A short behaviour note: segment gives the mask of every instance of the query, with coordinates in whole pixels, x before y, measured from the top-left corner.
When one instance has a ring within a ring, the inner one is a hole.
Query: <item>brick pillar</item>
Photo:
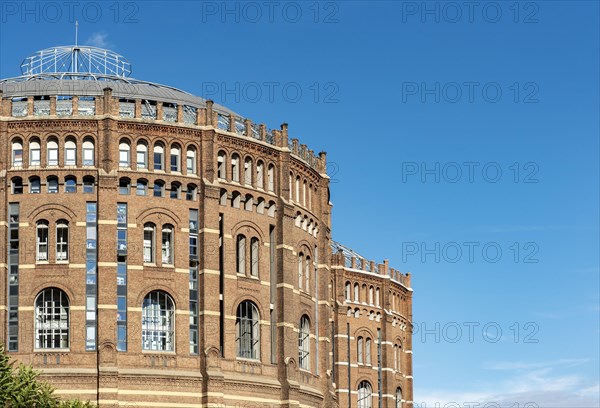
[[[50,114],[51,116],[55,116],[56,114],[57,96],[50,96]]]

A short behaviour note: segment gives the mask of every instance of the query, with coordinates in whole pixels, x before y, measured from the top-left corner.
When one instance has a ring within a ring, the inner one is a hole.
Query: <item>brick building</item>
[[[412,293],[409,275],[366,259],[332,240],[330,195],[325,153],[317,154],[289,136],[286,124],[273,131],[210,101],[170,87],[132,79],[128,60],[113,52],[90,47],[69,46],[38,51],[22,63],[22,77],[0,80],[0,247],[2,251],[0,290],[0,338],[12,358],[34,365],[63,397],[95,401],[101,406],[174,407],[412,407]]]

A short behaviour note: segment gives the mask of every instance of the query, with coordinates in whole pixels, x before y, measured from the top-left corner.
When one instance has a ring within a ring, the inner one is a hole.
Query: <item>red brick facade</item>
[[[151,101],[156,119],[144,118],[144,99],[132,94],[133,117],[123,117],[120,98],[108,87],[94,97],[94,113],[84,116],[78,110],[79,96],[73,94],[71,115],[57,115],[57,93],[45,93],[50,111],[39,114],[35,106],[40,99],[32,94],[19,96],[5,86],[0,94],[0,246],[2,253],[0,287],[0,341],[11,345],[10,356],[40,369],[62,397],[96,401],[100,406],[175,407],[364,407],[358,387],[367,380],[372,390],[371,406],[389,407],[412,406],[412,292],[409,278],[388,267],[332,251],[331,210],[325,153],[315,155],[296,140],[288,141],[287,124],[272,132],[218,111],[209,100],[195,111],[194,123],[184,122],[183,105],[176,106],[176,120],[164,121],[163,100]],[[49,288],[59,289],[68,299],[67,309],[39,300],[40,293]],[[58,225],[68,225],[68,255],[59,248]],[[25,114],[14,117],[16,96],[24,97]],[[150,300],[149,293],[167,295],[173,305]],[[97,253],[90,255],[90,236],[96,236]],[[127,213],[120,220],[116,211],[125,204]],[[240,310],[240,304],[255,306],[250,312]],[[155,163],[157,147],[162,147],[162,157]],[[96,213],[91,217],[89,203],[95,203]],[[57,144],[57,163],[50,150]],[[192,209],[197,213],[197,224],[191,219]],[[197,326],[197,342],[190,334]],[[94,150],[85,154],[84,143]],[[74,145],[75,153],[66,152]]]

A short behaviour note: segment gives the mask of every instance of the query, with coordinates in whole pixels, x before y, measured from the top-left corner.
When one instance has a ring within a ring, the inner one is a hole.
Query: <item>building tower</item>
[[[325,153],[316,154],[306,146],[288,137],[288,125],[272,130],[219,105],[174,88],[130,78],[131,66],[125,57],[108,50],[78,45],[51,48],[36,52],[22,62],[20,77],[0,80],[0,229],[0,246],[5,263],[0,264],[0,337],[11,357],[34,366],[66,397],[94,401],[101,406],[176,407],[254,406],[259,407],[399,407],[412,405],[412,293],[409,276],[364,258],[332,241],[329,190]]]

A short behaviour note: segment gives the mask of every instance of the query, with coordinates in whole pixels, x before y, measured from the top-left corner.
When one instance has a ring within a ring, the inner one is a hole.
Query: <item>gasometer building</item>
[[[67,46],[41,50],[22,61],[22,76],[0,80],[0,252],[0,337],[11,358],[35,366],[63,397],[90,400],[102,407],[412,407],[412,292],[409,274],[403,274],[384,263],[372,262],[332,240],[330,199],[325,152],[317,153],[289,136],[287,124],[273,130],[212,102],[174,88],[130,78],[131,66],[122,55],[95,47]]]

